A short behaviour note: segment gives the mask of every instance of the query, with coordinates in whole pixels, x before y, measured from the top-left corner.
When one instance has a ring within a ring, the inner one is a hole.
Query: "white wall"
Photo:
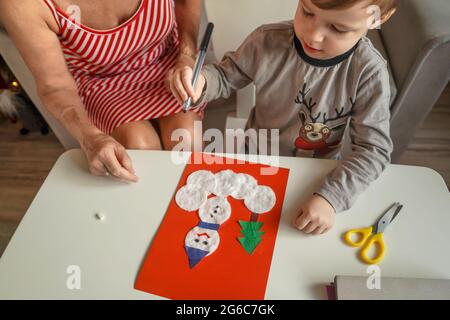
[[[205,0],[207,14],[209,21],[215,23],[215,29],[213,35],[213,45],[216,56],[220,61],[226,51],[235,51],[249,33],[260,25],[270,23],[293,19],[294,18],[298,0]]]

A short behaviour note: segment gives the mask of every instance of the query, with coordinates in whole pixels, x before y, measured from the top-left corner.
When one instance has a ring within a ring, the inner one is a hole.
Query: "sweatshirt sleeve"
[[[351,151],[343,160],[336,169],[327,176],[323,185],[316,193],[325,198],[334,208],[337,213],[350,209],[360,194],[365,191],[372,182],[378,178],[390,162],[393,145],[390,135],[390,98],[389,75],[386,68],[377,71],[359,86],[353,113],[350,120],[350,127]]]
[[[244,87],[251,83],[255,78],[258,62],[261,58],[261,52],[263,37],[262,27],[260,27],[247,37],[247,38],[235,52],[229,52],[225,54],[222,61],[218,64],[208,65],[203,68],[202,73],[205,77],[206,81],[206,87],[202,101],[208,102],[220,98],[228,98],[233,90],[236,90]]]

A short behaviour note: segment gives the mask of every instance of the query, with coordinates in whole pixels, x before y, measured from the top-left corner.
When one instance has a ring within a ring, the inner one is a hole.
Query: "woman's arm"
[[[175,0],[175,10],[178,27],[178,30],[180,38],[180,54],[184,54],[189,56],[195,59],[195,55],[197,50],[197,41],[200,21],[201,11],[202,7],[201,0]]]
[[[19,50],[25,62],[34,76],[39,97],[49,111],[74,137],[80,144],[87,156],[91,172],[98,175],[104,175],[108,171],[118,178],[135,182],[137,178],[132,172],[131,162],[123,147],[115,140],[105,135],[91,123],[77,90],[76,84],[66,65],[65,61],[56,32],[57,26],[50,12],[42,1],[28,0],[0,0],[0,18],[9,35]]]
[[[91,125],[83,108],[82,102],[78,95],[76,85],[65,64],[57,36],[50,28],[42,16],[41,7],[36,1],[27,0],[23,1],[0,0],[0,17],[11,38],[19,50],[24,60],[34,76],[38,94],[45,106],[55,118],[63,124],[78,141],[82,140],[83,136],[88,133],[96,133],[95,127]]]

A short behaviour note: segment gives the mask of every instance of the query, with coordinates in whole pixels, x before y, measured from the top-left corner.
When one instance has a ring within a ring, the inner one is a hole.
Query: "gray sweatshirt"
[[[283,156],[292,156],[342,159],[337,168],[327,176],[324,183],[316,193],[323,197],[333,206],[337,213],[348,209],[352,206],[358,195],[366,189],[372,181],[378,178],[390,161],[390,157],[393,147],[389,134],[390,130],[390,97],[389,76],[386,62],[366,37],[362,38],[357,45],[347,53],[329,60],[319,60],[309,57],[304,51],[294,32],[293,21],[261,26],[248,37],[236,52],[227,53],[220,64],[206,66],[203,70],[207,85],[203,100],[210,101],[222,97],[228,97],[233,90],[242,88],[253,82],[256,87],[256,104],[252,111],[247,124],[247,128],[260,129],[279,129],[279,154]],[[345,131],[349,134],[351,150],[342,158],[342,143]]]

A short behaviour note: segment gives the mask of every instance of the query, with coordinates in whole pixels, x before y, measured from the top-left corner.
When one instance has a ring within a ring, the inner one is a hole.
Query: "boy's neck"
[[[306,62],[311,65],[318,67],[331,67],[336,65],[344,61],[350,57],[359,45],[360,40],[356,43],[357,44],[345,53],[330,59],[323,60],[311,57],[306,53],[300,41],[297,37],[294,31],[294,44],[297,51],[300,57]]]

